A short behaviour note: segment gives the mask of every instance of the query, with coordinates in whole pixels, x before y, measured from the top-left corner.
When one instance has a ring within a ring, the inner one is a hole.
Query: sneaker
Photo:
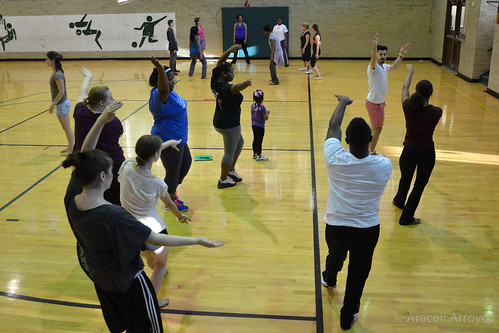
[[[358,313],[355,313],[353,316],[352,320],[349,324],[345,325],[341,323],[340,324],[341,328],[344,330],[349,330],[358,319]]]
[[[229,177],[228,176],[226,180],[219,180],[218,183],[217,187],[220,189],[226,188],[228,187],[232,187],[236,185],[236,182]]]
[[[321,284],[325,287],[331,289],[337,288],[335,287],[338,285],[334,284],[333,286],[329,286],[326,281],[322,278],[321,279]]]
[[[308,69],[305,67],[303,67],[298,70],[300,71],[305,71]]]
[[[242,181],[242,177],[240,177],[238,173],[234,170],[232,171],[230,171],[228,175],[230,178],[236,182],[240,182]]]
[[[256,157],[256,161],[268,161],[268,157],[267,157],[263,155],[260,155]]]
[[[253,159],[255,159],[259,156],[257,154],[253,154]]]
[[[188,206],[184,205],[183,202],[181,203],[182,202],[176,199],[174,202],[177,207],[177,208],[179,211],[180,212],[184,212],[188,210]]]
[[[180,202],[178,203],[183,204],[185,203],[181,200],[179,198],[177,194],[175,194],[174,200]]]
[[[306,70],[305,74],[312,74],[315,72],[311,69],[307,71]]]

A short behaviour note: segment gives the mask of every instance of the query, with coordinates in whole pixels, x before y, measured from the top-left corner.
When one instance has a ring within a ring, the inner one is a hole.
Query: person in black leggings
[[[393,200],[393,204],[397,207],[403,210],[399,221],[400,225],[412,225],[421,223],[421,219],[413,217],[417,208],[425,187],[429,180],[430,176],[435,164],[435,151],[433,139],[434,130],[442,115],[442,109],[428,103],[433,91],[431,82],[424,80],[418,82],[415,93],[409,97],[409,89],[414,71],[414,65],[407,64],[408,72],[403,88],[402,97],[402,104],[406,121],[406,133],[404,143],[404,148],[400,157],[399,162],[401,176],[397,193]],[[416,178],[413,189],[406,202],[407,195],[410,187],[414,172],[416,172]]]
[[[247,49],[247,25],[243,21],[243,15],[237,15],[236,18],[237,22],[234,25],[233,40],[234,44],[240,45],[245,55],[247,65],[250,64],[250,60],[249,55]],[[234,64],[237,62],[238,54],[239,49],[234,51],[233,59],[231,63]]]

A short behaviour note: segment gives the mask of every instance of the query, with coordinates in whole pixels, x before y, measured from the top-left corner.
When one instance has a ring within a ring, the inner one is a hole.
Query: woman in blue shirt
[[[149,83],[152,88],[150,95],[149,105],[149,109],[154,118],[154,123],[150,134],[159,136],[164,142],[173,139],[182,141],[178,146],[178,151],[172,148],[162,149],[161,156],[161,160],[165,169],[166,173],[164,180],[168,186],[168,193],[177,206],[180,212],[185,212],[188,208],[178,197],[176,193],[178,185],[181,184],[188,172],[192,163],[192,157],[187,143],[188,139],[188,128],[187,105],[187,101],[173,91],[174,87],[174,72],[171,68],[161,65],[156,58],[151,57],[151,61],[155,67],[149,78]],[[159,75],[162,71],[167,75]]]
[[[200,36],[198,32],[198,26],[193,26],[190,30],[190,35],[189,39],[190,43],[190,52],[191,62],[190,66],[189,75],[191,77],[193,76],[197,59],[199,59],[202,64],[202,79],[207,79],[207,63],[203,53],[204,45],[204,40]]]

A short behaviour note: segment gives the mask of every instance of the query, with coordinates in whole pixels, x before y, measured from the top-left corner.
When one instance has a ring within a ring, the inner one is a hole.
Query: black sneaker
[[[221,178],[218,182],[218,186],[217,184],[218,189],[224,189],[222,188],[232,187],[236,185],[236,182],[229,177],[228,176],[226,180],[221,180]]]

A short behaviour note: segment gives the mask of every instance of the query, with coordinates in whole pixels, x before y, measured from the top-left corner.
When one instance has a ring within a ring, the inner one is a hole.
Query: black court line
[[[275,315],[242,313],[218,312],[204,311],[186,310],[162,309],[161,312],[165,313],[183,315],[201,316],[220,317],[242,318],[261,319],[283,320],[306,321],[316,321],[315,317],[301,316]],[[0,291],[0,296],[16,299],[34,302],[64,306],[73,307],[95,309],[101,309],[100,305],[85,303],[70,302],[29,296],[4,292]]]
[[[17,196],[6,204],[0,208],[0,212],[2,211],[20,198],[24,195],[41,182],[57,170],[62,166],[60,165],[58,165],[58,166],[40,179]]]
[[[313,229],[314,251],[314,266],[316,313],[316,333],[323,333],[324,331],[322,298],[321,281],[319,234],[318,220],[317,201],[317,192],[315,168],[315,160],[314,137],[313,130],[312,107],[311,101],[312,99],[310,87],[310,75],[307,73],[308,85],[309,111],[310,150],[311,160],[311,174],[312,192],[313,214]]]
[[[20,122],[9,127],[5,129],[0,131],[0,134],[6,131],[23,123],[40,115],[46,112],[48,112],[48,109],[47,109],[35,115]]]

